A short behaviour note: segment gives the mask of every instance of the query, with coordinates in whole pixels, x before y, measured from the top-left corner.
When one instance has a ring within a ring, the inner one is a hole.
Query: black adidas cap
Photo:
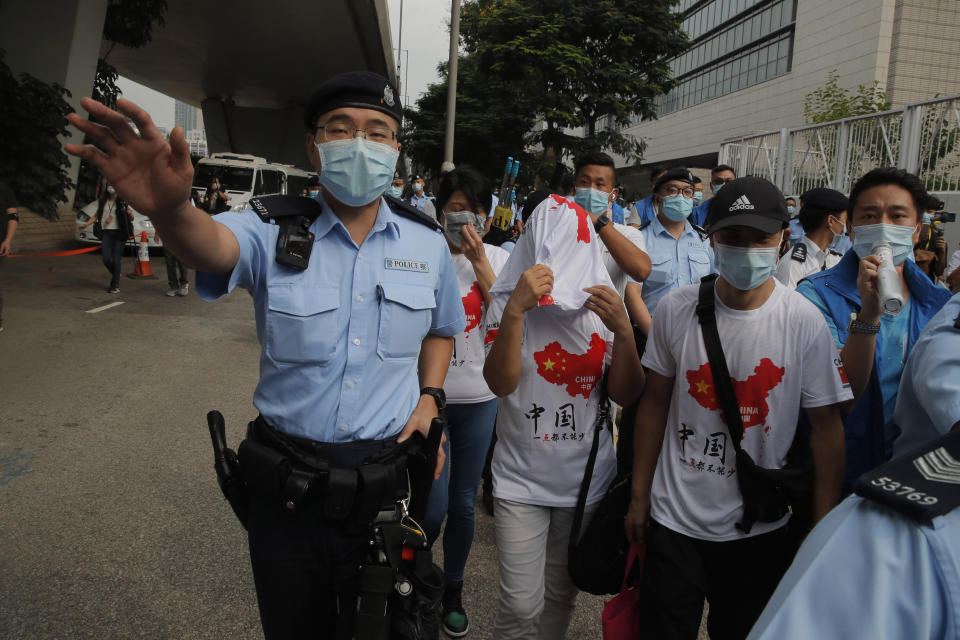
[[[706,223],[711,234],[718,230],[732,226],[748,226],[770,234],[778,232],[789,223],[789,217],[784,202],[783,196],[777,187],[767,180],[754,176],[749,176],[728,182],[711,200]]]
[[[320,115],[337,108],[348,107],[367,108],[377,110],[394,118],[398,123],[402,121],[402,106],[395,89],[385,77],[371,71],[355,71],[340,74],[326,81],[315,90],[306,103],[304,114],[304,123],[308,130],[313,130]]]

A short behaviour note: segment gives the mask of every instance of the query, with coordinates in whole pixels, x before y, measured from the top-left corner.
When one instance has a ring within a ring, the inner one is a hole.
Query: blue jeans
[[[118,288],[121,274],[123,250],[127,239],[126,234],[120,230],[103,230],[102,237],[101,257],[104,265],[111,273],[111,279],[110,288]]]
[[[424,526],[428,538],[432,543],[437,537],[446,514],[447,523],[443,538],[444,568],[447,581],[462,582],[464,570],[474,536],[474,514],[477,489],[495,423],[498,403],[495,398],[484,402],[469,404],[449,404],[445,410],[448,424],[445,448],[448,458],[440,478],[433,483],[427,505]]]

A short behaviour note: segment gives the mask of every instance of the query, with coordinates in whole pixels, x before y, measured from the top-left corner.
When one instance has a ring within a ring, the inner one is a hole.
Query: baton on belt
[[[248,491],[240,473],[239,461],[236,452],[226,446],[224,418],[219,411],[214,410],[207,413],[207,421],[213,446],[215,459],[215,469],[219,486],[241,524],[246,528],[248,503],[249,497]]]

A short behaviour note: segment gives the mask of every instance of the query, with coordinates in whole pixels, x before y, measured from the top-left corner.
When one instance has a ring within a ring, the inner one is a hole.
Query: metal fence
[[[749,135],[722,142],[718,162],[734,167],[739,175],[758,175],[771,180],[786,194],[798,194],[814,187],[824,186],[847,192],[861,175],[876,167],[897,166],[919,175],[929,192],[960,193],[960,95],[908,105],[904,108],[803,127]]]

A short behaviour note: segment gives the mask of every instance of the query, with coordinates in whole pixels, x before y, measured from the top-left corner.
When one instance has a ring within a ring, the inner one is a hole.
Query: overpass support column
[[[80,98],[92,94],[108,0],[48,0],[37,2],[0,2],[0,48],[4,48],[6,61],[14,74],[27,73],[47,83],[56,82],[70,91],[72,96],[65,98],[78,113],[85,115],[79,105]],[[80,160],[70,155],[69,179],[76,181],[78,175]],[[82,142],[82,135],[72,130],[61,142]],[[69,200],[65,207],[73,207],[74,192],[66,194]]]

